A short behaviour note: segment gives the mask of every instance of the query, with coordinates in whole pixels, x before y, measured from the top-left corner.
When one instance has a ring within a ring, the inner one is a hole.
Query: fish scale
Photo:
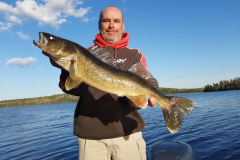
[[[150,97],[154,97],[162,109],[165,121],[167,127],[171,133],[176,133],[182,126],[183,117],[191,112],[194,108],[196,103],[191,100],[179,97],[165,96],[163,95],[157,90],[158,86],[158,82],[144,66],[140,63],[134,64],[128,71],[124,71],[116,67],[117,63],[113,56],[109,55],[107,50],[100,49],[96,47],[87,50],[78,44],[62,38],[53,35],[48,33],[40,32],[39,37],[40,41],[33,40],[33,44],[48,54],[50,58],[63,68],[69,72],[69,75],[65,83],[66,90],[69,90],[78,86],[83,82],[100,90],[120,96],[125,96],[133,102],[137,106],[140,108],[146,108]]]

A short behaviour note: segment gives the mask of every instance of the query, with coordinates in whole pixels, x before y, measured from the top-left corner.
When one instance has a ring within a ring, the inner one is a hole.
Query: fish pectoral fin
[[[82,79],[79,78],[75,76],[75,79],[72,79],[70,75],[69,75],[65,83],[65,87],[67,91],[71,90],[72,88],[76,88],[77,87],[82,83]]]
[[[69,76],[73,79],[75,79],[75,72],[74,61],[70,61],[72,62],[70,63],[68,73],[69,71]]]
[[[191,113],[195,106],[193,105],[196,104],[196,103],[188,99],[183,98],[179,97],[168,97],[169,99],[169,106],[160,106],[162,107],[162,111],[164,116],[165,122],[168,129],[171,133],[176,133],[181,128],[183,120],[183,116],[187,115],[187,114]]]
[[[147,107],[148,103],[148,97],[145,96],[147,95],[141,95],[137,96],[127,96],[128,100],[129,99],[136,105],[140,108],[145,109]]]
[[[52,57],[51,58],[52,60],[56,62],[56,63],[62,67],[67,70],[69,70],[69,67],[73,58],[74,58],[76,54],[71,54],[71,55],[63,57],[58,58]]]
[[[74,64],[74,60],[72,60],[69,66],[69,75],[65,83],[65,86],[66,90],[70,90],[70,89],[78,87],[81,83],[83,81],[81,77],[80,79],[76,74],[75,72],[76,72]]]

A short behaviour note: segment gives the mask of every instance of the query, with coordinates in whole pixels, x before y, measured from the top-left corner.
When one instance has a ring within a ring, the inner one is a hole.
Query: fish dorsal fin
[[[97,58],[105,63],[114,67],[119,68],[117,61],[115,59],[107,49],[102,47],[94,46],[95,47],[90,47],[88,50],[89,52]]]
[[[135,64],[128,69],[128,71],[136,75],[137,75],[148,82],[149,83],[155,88],[157,89],[159,88],[158,83],[158,82],[146,68],[142,63],[137,63]]]

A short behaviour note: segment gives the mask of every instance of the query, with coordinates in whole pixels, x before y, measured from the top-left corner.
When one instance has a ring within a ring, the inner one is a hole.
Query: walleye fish
[[[140,63],[133,65],[128,71],[124,71],[116,67],[117,66],[113,57],[109,56],[106,50],[91,48],[89,51],[78,44],[62,38],[53,35],[48,33],[40,32],[39,35],[39,41],[35,40],[33,42],[35,46],[36,46],[48,54],[50,58],[63,68],[69,72],[69,75],[65,83],[65,88],[69,90],[76,87],[83,82],[100,90],[120,96],[125,96],[140,108],[146,108],[148,104],[148,100],[150,97],[154,97],[157,103],[161,106],[165,121],[167,127],[171,133],[176,133],[182,126],[183,117],[191,112],[194,108],[195,101],[179,97],[167,96],[162,95],[157,89],[159,84],[147,69]]]

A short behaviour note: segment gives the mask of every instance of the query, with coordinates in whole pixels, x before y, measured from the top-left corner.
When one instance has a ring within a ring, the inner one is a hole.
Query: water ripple
[[[138,110],[144,119],[146,126],[143,131],[143,135],[148,147],[153,144],[162,141],[181,141],[187,143],[192,146],[196,159],[201,160],[211,159],[212,160],[232,160],[239,159],[240,155],[240,90],[236,91],[216,92],[187,94],[175,95],[181,97],[188,98],[196,102],[197,105],[192,113],[184,117],[182,128],[176,134],[171,134],[166,127],[161,108],[157,105],[157,107]],[[0,141],[0,160],[20,160],[24,159],[39,160],[53,160],[64,159],[69,160],[78,158],[78,144],[77,137],[73,135],[73,116],[76,103],[65,103],[58,104],[18,107],[0,108],[0,130],[1,134]]]

